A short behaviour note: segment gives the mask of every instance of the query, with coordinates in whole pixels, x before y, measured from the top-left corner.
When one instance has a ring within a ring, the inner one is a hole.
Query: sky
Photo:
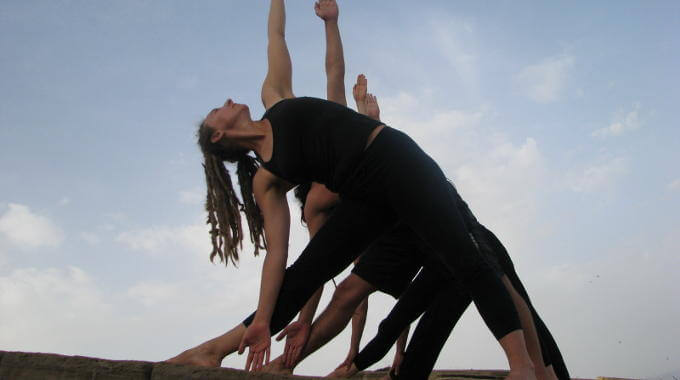
[[[526,1],[397,1],[340,1],[340,26],[345,50],[347,94],[359,73],[365,73],[386,123],[411,135],[441,166],[482,223],[495,232],[507,248],[531,299],[557,340],[571,374],[576,377],[610,376],[661,379],[680,374],[680,282],[680,180],[679,75],[680,3],[673,1],[530,2]],[[235,326],[256,307],[262,257],[252,257],[252,247],[245,243],[238,268],[209,262],[210,242],[203,209],[205,186],[195,131],[204,114],[230,97],[249,105],[254,118],[264,111],[258,95],[266,70],[266,1],[3,1],[0,7],[0,350],[36,351],[117,359],[161,361]],[[294,94],[325,97],[323,23],[313,14],[313,0],[287,1],[287,39],[293,62]],[[507,368],[505,357],[473,307],[456,326],[435,368]],[[298,374],[325,375],[343,361],[349,346],[349,329],[299,366]],[[371,295],[364,344],[395,302],[388,295]],[[308,238],[293,199],[289,263],[304,247]],[[246,358],[232,355],[222,365],[241,368]],[[326,285],[321,307],[328,303],[333,285]],[[392,352],[372,368],[391,365]],[[283,344],[273,343],[273,355],[282,352]]]

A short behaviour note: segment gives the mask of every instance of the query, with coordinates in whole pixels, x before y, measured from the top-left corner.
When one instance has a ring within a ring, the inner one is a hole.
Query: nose
[[[229,98],[224,104],[226,106],[231,106],[233,103],[232,99]]]

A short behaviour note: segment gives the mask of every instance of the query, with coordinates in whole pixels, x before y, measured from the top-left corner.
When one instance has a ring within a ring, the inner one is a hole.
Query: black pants
[[[433,267],[427,265],[399,300],[386,319],[381,322],[377,335],[368,343],[354,359],[354,364],[362,371],[385,356],[403,330],[422,314],[421,318],[411,338],[398,376],[393,375],[393,379],[408,379],[412,380],[427,379],[434,366],[438,356],[453,328],[471,302],[470,296],[452,282],[447,283]],[[552,364],[559,379],[570,379],[558,347],[549,331],[533,307],[525,290],[515,271],[511,260],[505,249],[492,232],[479,225],[477,239],[483,245],[482,249],[491,249],[494,257],[500,267],[515,288],[529,306],[536,326],[542,350],[545,367]]]
[[[450,279],[456,281],[471,297],[487,325],[497,339],[521,327],[511,298],[499,278],[482,258],[468,234],[468,230],[457,209],[458,196],[434,161],[428,156],[407,135],[386,126],[364,153],[354,173],[339,190],[342,200],[325,224],[317,233],[294,264],[286,270],[270,325],[272,333],[279,331],[291,320],[317,288],[341,271],[373,241],[399,221],[407,224],[428,247],[429,259],[443,268]]]

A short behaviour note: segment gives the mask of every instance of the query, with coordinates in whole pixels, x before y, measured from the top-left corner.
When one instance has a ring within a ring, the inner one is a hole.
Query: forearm
[[[368,306],[368,297],[366,297],[356,309],[352,317],[352,329],[351,342],[350,349],[358,352],[361,340],[365,326],[366,319]]]
[[[254,322],[270,323],[281,285],[284,276],[286,260],[286,254],[276,254],[273,252],[269,252],[265,258],[263,265],[261,283],[257,311],[255,315]]]
[[[261,89],[261,96],[264,107],[268,108],[283,98],[293,97],[292,88],[292,65],[285,39],[285,10],[283,0],[272,0],[270,7],[268,21],[268,41],[267,50],[268,70]]]
[[[321,296],[323,292],[323,286],[321,286],[312,296],[307,302],[301,311],[297,322],[305,323],[311,325],[320,300]]]
[[[269,13],[268,18],[268,35],[269,39],[276,38],[281,38],[285,36],[285,8],[283,0],[271,0]]]
[[[263,265],[258,306],[254,322],[265,322],[269,324],[275,307],[281,285],[283,281],[287,259],[290,224],[290,213],[286,196],[286,189],[279,186],[267,171],[258,171],[253,180],[253,188],[256,201],[260,207],[263,218],[263,224],[267,246],[267,251]]]
[[[343,48],[337,20],[327,20],[323,23],[325,24],[326,48],[325,67],[327,79],[327,99],[333,101],[347,106],[344,84],[345,68]]]
[[[404,353],[406,349],[406,345],[408,337],[410,326],[409,324],[403,331],[399,337],[396,343],[396,349],[398,353]]]

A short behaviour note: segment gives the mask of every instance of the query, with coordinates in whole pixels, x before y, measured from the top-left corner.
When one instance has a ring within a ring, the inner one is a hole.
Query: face
[[[224,132],[236,126],[239,119],[243,117],[249,117],[249,111],[247,106],[243,104],[234,103],[231,99],[227,99],[223,106],[214,109],[209,112],[205,119],[206,124],[218,131]]]

